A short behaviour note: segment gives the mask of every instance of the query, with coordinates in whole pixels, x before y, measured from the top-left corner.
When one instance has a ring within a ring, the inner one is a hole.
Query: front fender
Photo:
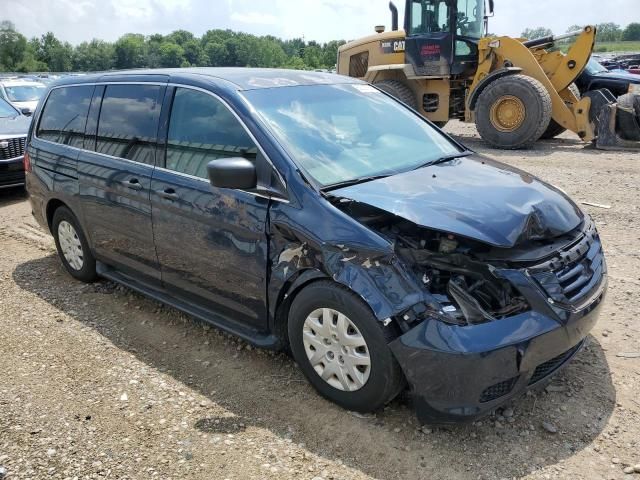
[[[317,244],[306,238],[286,239],[281,236],[272,236],[270,244],[270,257],[271,269],[269,281],[269,305],[271,317],[275,318],[277,307],[290,293],[295,291],[302,285],[318,278],[328,278],[348,288],[361,297],[369,306],[376,317],[381,321],[399,314],[414,305],[424,300],[423,291],[393,252],[371,251],[358,246],[323,244]]]

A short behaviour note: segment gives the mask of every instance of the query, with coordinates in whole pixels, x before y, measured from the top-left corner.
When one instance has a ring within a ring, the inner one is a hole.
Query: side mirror
[[[26,116],[31,116],[32,114],[32,113],[31,109],[25,107],[25,108],[20,109],[21,113]]]
[[[254,189],[257,185],[257,178],[256,169],[254,163],[242,157],[235,157],[231,158],[224,158],[210,161],[207,166],[207,169],[211,185],[220,188],[243,189]]]

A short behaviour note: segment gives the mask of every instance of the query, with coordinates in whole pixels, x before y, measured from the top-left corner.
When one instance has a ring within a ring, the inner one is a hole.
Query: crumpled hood
[[[512,247],[524,241],[559,236],[579,226],[583,218],[582,212],[565,194],[525,172],[478,155],[472,155],[409,172],[331,191],[332,195],[349,199],[378,208],[410,221],[420,226],[467,237],[499,247]]]

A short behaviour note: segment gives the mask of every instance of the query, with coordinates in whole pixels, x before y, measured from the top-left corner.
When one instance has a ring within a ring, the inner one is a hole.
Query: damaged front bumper
[[[455,325],[428,318],[390,343],[390,347],[403,370],[411,389],[418,419],[423,423],[446,424],[470,421],[487,414],[504,403],[542,382],[569,362],[584,344],[586,336],[595,324],[606,292],[607,278],[604,257],[598,252],[599,266],[591,277],[587,294],[571,306],[561,306],[550,297],[551,286],[545,285],[527,271],[509,271],[510,280],[523,294],[531,306],[531,310],[495,321],[469,325]]]

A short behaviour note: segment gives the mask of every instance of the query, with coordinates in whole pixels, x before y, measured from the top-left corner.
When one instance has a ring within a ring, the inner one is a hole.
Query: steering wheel
[[[467,15],[466,14],[462,12],[458,12],[457,14],[456,25],[456,29],[461,31],[459,32],[464,33],[466,32],[464,32],[467,28],[469,23],[469,19]]]

